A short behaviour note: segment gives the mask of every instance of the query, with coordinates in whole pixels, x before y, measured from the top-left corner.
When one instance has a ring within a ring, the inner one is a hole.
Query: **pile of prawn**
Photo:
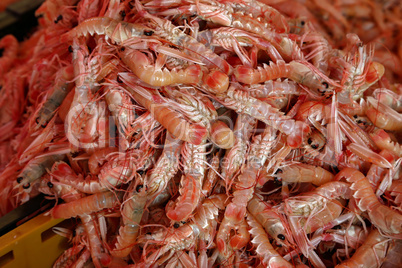
[[[334,7],[328,1],[250,0],[142,0],[46,0],[36,12],[40,26],[21,44],[11,34],[1,39],[0,78],[0,216],[41,193],[58,202],[48,213],[53,218],[77,218],[75,231],[57,228],[56,232],[69,238],[72,244],[55,262],[54,267],[384,267],[401,267],[402,212],[401,134],[402,126],[402,59],[401,4],[397,1],[338,1]]]

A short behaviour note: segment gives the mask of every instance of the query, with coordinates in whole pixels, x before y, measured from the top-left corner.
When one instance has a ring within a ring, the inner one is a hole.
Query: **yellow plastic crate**
[[[51,229],[56,226],[65,227],[69,227],[72,225],[71,220],[53,219],[49,216],[44,216],[44,213],[43,213],[30,220],[4,235],[0,237],[0,267],[9,268],[20,268],[24,267],[35,268],[44,268],[51,267],[57,258],[69,247],[67,239],[54,233]]]

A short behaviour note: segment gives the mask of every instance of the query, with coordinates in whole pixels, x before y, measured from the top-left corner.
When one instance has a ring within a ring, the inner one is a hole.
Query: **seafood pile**
[[[401,136],[402,124],[402,64],[401,4],[397,1],[341,1],[334,7],[328,1],[214,0],[125,0],[48,0],[35,12],[40,26],[21,44],[11,34],[1,39],[0,78],[2,86],[0,93],[0,216],[40,193],[58,202],[48,213],[53,218],[78,218],[74,231],[59,228],[55,231],[70,238],[72,246],[55,262],[54,267],[127,267],[401,267],[402,212]]]

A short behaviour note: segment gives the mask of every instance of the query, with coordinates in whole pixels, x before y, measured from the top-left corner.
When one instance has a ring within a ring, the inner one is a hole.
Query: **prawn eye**
[[[303,19],[301,22],[302,27],[303,26],[305,25],[305,21]]]
[[[140,192],[143,187],[143,185],[138,185],[136,188],[136,192]]]
[[[334,229],[341,229],[341,226],[339,225],[337,225],[332,228]]]
[[[47,185],[49,188],[53,188],[54,185],[52,184],[54,183],[48,182]]]
[[[335,173],[339,173],[340,171],[338,167],[334,166],[333,169]]]
[[[27,183],[22,186],[24,188],[22,189],[26,189],[30,188],[30,183]]]
[[[143,175],[144,173],[144,171],[142,170],[140,170],[136,172],[140,175]]]
[[[73,49],[71,45],[68,47],[68,50],[71,54],[73,51]]]
[[[278,234],[278,236],[277,237],[281,240],[285,240],[285,236],[282,234]]]
[[[125,47],[121,47],[120,50],[121,52],[125,51]]]
[[[155,31],[148,30],[144,30],[144,34],[147,36],[152,36],[154,32]]]
[[[18,177],[17,179],[17,183],[21,183],[21,182],[23,179],[23,177]]]
[[[124,19],[126,15],[126,14],[124,10],[120,12],[121,15]]]
[[[359,117],[356,115],[353,116],[355,119]]]
[[[186,224],[186,222],[185,221],[181,221],[182,224]]]
[[[117,82],[121,84],[122,82],[123,84],[123,82],[120,77],[119,75],[117,78]],[[138,173],[139,173],[139,172],[138,171]]]
[[[310,146],[314,149],[317,149],[318,147],[318,145],[314,144],[313,144]]]
[[[55,23],[57,23],[64,18],[63,17],[62,15],[59,15],[54,22]]]
[[[329,84],[327,82],[323,82],[322,85],[324,85],[327,90],[329,88]]]
[[[312,139],[310,138],[308,138],[308,141],[307,141],[310,146],[312,142]]]
[[[282,173],[282,170],[281,169],[277,169],[274,174]]]
[[[180,224],[176,222],[177,223],[174,223],[173,227],[176,228],[176,229],[180,227]]]

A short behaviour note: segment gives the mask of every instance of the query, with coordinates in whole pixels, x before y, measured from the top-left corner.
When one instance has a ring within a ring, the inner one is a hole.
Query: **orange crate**
[[[34,218],[23,224],[11,231],[0,237],[0,267],[9,268],[20,268],[24,267],[35,268],[42,268],[51,267],[57,258],[69,247],[67,239],[54,233],[51,229],[56,226],[68,228],[72,226],[71,220],[53,219],[49,216],[44,216],[44,212]]]

